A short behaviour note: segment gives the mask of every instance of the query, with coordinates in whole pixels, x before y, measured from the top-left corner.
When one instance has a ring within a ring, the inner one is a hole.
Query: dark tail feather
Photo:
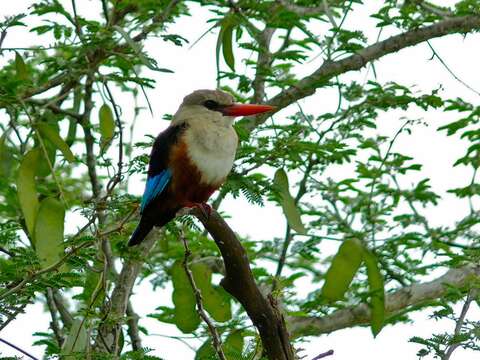
[[[150,224],[143,221],[140,221],[140,222],[135,230],[132,235],[128,243],[128,246],[132,246],[137,245],[142,242],[152,229],[154,224]]]

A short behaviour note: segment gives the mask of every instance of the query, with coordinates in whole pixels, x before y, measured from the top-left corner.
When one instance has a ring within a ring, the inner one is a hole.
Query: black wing
[[[168,168],[168,163],[171,147],[177,142],[179,135],[185,127],[181,125],[171,126],[159,134],[154,143],[151,151],[150,158],[147,180],[141,204],[141,212],[165,189],[171,179],[172,175],[171,169]]]

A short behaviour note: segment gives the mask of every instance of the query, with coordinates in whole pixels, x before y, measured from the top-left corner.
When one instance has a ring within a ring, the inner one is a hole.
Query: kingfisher
[[[155,226],[162,227],[174,218],[179,210],[186,207],[197,207],[208,215],[212,209],[206,203],[210,196],[222,185],[232,168],[238,143],[238,138],[233,126],[234,117],[258,114],[274,110],[273,106],[254,104],[236,104],[231,94],[218,90],[198,90],[185,97],[170,124],[155,140],[151,151],[146,184],[140,207],[140,220],[127,245],[132,246],[139,244]]]

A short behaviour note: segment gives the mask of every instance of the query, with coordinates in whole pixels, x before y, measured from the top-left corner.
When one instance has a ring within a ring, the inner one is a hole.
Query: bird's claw
[[[208,221],[210,218],[212,212],[212,208],[209,204],[205,203],[189,203],[191,204],[187,204],[186,207],[191,208],[197,208],[202,214],[206,219]]]

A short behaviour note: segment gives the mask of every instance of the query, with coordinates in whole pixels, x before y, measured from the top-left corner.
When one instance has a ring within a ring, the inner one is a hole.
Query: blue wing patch
[[[142,200],[141,205],[140,213],[142,213],[146,206],[165,189],[166,186],[169,182],[172,176],[171,170],[167,169],[154,176],[150,178],[148,178]]]

